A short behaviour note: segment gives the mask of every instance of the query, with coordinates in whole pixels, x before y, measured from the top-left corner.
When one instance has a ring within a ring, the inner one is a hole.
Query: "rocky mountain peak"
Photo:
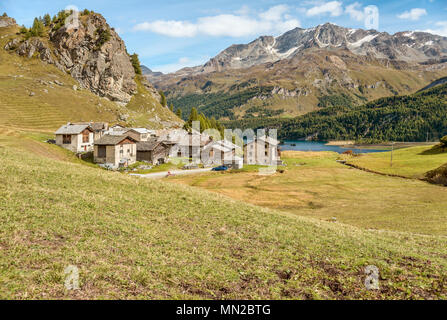
[[[354,29],[346,28],[330,23],[326,23],[315,27],[306,29],[296,28],[277,37],[263,36],[247,44],[232,45],[210,60],[204,65],[199,67],[184,69],[177,73],[184,76],[235,69],[249,68],[256,65],[275,62],[292,58],[309,50],[317,50],[321,49],[332,50],[347,50],[358,56],[367,56],[378,59],[385,59],[417,64],[439,62],[447,58],[447,38],[422,32],[401,32],[391,35],[385,32],[380,32],[373,30]]]
[[[11,26],[16,25],[16,20],[12,18],[8,17],[8,16],[5,12],[4,14],[0,16],[0,27],[7,27]]]

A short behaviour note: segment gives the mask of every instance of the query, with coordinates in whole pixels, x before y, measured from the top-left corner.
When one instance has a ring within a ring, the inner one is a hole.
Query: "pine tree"
[[[43,23],[40,19],[36,18],[35,17],[31,31],[31,36],[36,37],[42,37],[44,34],[44,27]]]
[[[167,100],[165,94],[164,95],[163,91],[160,90],[159,93],[161,97],[160,102],[164,108],[165,107],[167,106]]]
[[[134,68],[136,74],[138,75],[142,75],[142,73],[141,64],[139,59],[138,54],[134,53],[135,54],[131,55],[131,61]]]
[[[22,34],[24,34],[28,33],[29,29],[28,31],[28,27],[27,29],[23,24],[22,27],[21,27],[19,32]]]
[[[8,17],[7,13],[5,11],[2,16],[2,17],[6,17],[4,18]]]
[[[170,111],[173,112],[174,112],[174,106],[171,102],[170,107]]]
[[[181,119],[182,119],[182,110],[181,109],[177,109],[176,112],[177,117]]]
[[[199,118],[197,109],[194,106],[191,110],[189,120],[189,122],[197,121]]]
[[[49,14],[45,14],[43,20],[44,18],[44,25],[47,27],[49,27],[51,23],[51,16]]]

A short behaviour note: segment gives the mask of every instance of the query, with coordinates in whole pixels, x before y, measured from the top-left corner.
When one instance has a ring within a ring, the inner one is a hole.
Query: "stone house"
[[[131,137],[127,136],[108,135],[104,135],[102,138],[95,142],[94,147],[94,162],[101,164],[108,164],[113,168],[126,167],[133,164],[137,161],[137,147],[136,145],[137,141]]]
[[[94,141],[95,141],[99,140],[102,136],[106,134],[106,133],[109,129],[109,124],[105,122],[88,122],[90,123],[84,122],[80,122],[82,123],[75,123],[73,124],[85,125],[89,125],[92,130],[93,130],[94,134]]]
[[[127,130],[126,135],[130,136],[140,142],[148,141],[151,139],[156,137],[156,135],[155,131],[149,130],[145,128],[133,128]]]
[[[176,148],[173,149],[177,151],[177,157],[185,157],[191,159],[196,159],[200,161],[201,157],[201,153],[205,146],[212,142],[212,139],[207,135],[196,132],[192,132],[182,137],[178,143],[176,144]],[[171,154],[172,156],[172,151]]]
[[[222,165],[235,166],[239,168],[243,166],[241,163],[242,158],[240,156],[242,153],[242,149],[238,146],[229,141],[225,140],[221,140],[217,141],[212,141],[203,147],[202,154],[202,163],[206,165]]]
[[[55,133],[56,137],[56,144],[64,148],[76,153],[81,153],[88,152],[93,150],[94,136],[94,132],[92,128],[87,124],[73,124],[69,123],[59,128]]]
[[[150,139],[152,140],[146,141],[142,141],[137,143],[137,161],[144,161],[152,164],[153,165],[158,165],[163,164],[168,162],[169,158],[170,151],[171,145],[155,138]]]
[[[277,140],[270,137],[262,136],[263,137],[255,138],[253,141],[249,141],[244,147],[244,164],[255,165],[263,165],[272,166],[277,165],[281,163],[280,157],[280,153],[278,149],[279,142]]]

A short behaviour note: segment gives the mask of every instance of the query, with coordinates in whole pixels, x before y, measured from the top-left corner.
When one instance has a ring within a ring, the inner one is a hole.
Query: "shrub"
[[[139,59],[138,54],[134,53],[135,54],[131,55],[131,62],[135,71],[136,74],[138,75],[142,75],[142,71],[141,66]]]
[[[447,148],[447,136],[445,136],[440,139],[440,140],[442,148]]]
[[[94,49],[98,50],[101,49],[103,45],[109,41],[111,37],[111,34],[109,30],[108,29],[104,29],[100,28],[96,30],[96,34],[98,37],[98,39],[96,43],[96,48]]]

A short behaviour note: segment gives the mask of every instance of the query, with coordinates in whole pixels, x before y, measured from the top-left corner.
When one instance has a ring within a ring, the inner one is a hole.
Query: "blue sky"
[[[193,66],[202,64],[232,44],[249,42],[261,35],[278,35],[297,26],[305,28],[328,22],[351,28],[365,28],[366,13],[365,8],[372,5],[379,9],[379,19],[378,30],[391,33],[410,30],[422,30],[447,36],[447,0],[306,0],[302,1],[278,0],[191,0],[187,1],[173,0],[154,1],[132,0],[125,1],[107,0],[36,0],[32,1],[18,0],[0,0],[0,12],[6,12],[20,24],[30,25],[35,17],[47,13],[54,14],[70,5],[74,5],[81,10],[85,8],[101,13],[118,32],[125,41],[129,52],[137,52],[143,64],[156,71],[171,72],[186,66]]]

